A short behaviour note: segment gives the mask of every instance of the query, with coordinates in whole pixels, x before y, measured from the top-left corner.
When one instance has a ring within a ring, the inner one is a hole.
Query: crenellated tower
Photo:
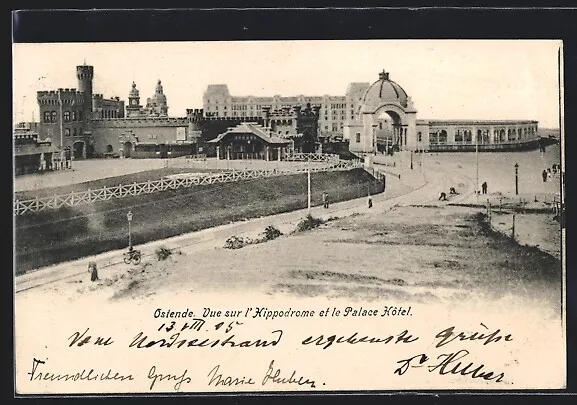
[[[84,108],[85,108],[84,115],[87,118],[91,118],[91,114],[93,110],[92,106],[93,92],[93,84],[94,70],[93,66],[88,65],[84,64],[76,67],[78,83],[78,91],[84,93],[84,97],[85,101]]]

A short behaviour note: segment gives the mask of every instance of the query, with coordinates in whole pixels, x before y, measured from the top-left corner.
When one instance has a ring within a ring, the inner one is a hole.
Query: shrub
[[[244,238],[233,235],[226,240],[224,248],[229,249],[239,249],[243,247],[247,244],[247,240],[244,239]]]
[[[282,235],[282,232],[277,228],[272,225],[268,225],[265,229],[263,233],[263,240],[266,241],[272,240],[277,238]]]
[[[158,261],[162,261],[167,259],[168,257],[172,255],[172,251],[169,249],[165,247],[161,247],[155,250]]]
[[[304,231],[310,230],[318,227],[323,224],[324,224],[325,221],[323,219],[314,217],[310,214],[308,214],[306,218],[300,221],[297,226],[297,231],[301,232]]]

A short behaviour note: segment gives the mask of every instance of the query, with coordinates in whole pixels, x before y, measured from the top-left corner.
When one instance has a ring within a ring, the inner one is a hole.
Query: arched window
[[[50,120],[51,123],[55,123],[57,120],[57,112],[55,111],[51,111]]]
[[[66,128],[64,132],[65,136],[69,137],[71,133],[70,132],[70,128]]]
[[[446,144],[447,142],[447,134],[446,130],[442,130],[439,134],[438,141],[439,144]]]
[[[498,143],[499,141],[498,130],[494,130],[493,138],[494,142],[494,143]]]
[[[108,146],[107,144],[106,151],[108,153],[114,152],[113,151],[113,146],[109,144]]]
[[[462,143],[463,141],[463,134],[461,130],[459,128],[455,133],[455,143]]]
[[[48,123],[52,122],[50,120],[50,113],[49,111],[45,111],[43,114],[43,121],[44,123]]]
[[[63,117],[64,121],[66,122],[70,122],[70,111],[65,111]]]
[[[464,140],[466,144],[471,144],[472,142],[472,134],[471,130],[465,130],[464,133]]]

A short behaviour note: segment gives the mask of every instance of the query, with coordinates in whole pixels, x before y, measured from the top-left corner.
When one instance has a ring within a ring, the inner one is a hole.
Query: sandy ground
[[[118,266],[101,272],[101,282],[90,283],[88,274],[61,281],[33,291],[18,293],[17,302],[23,302],[29,294],[43,294],[53,303],[55,295],[72,303],[92,295],[117,301],[145,299],[156,294],[194,292],[209,293],[242,291],[246,294],[285,295],[296,297],[342,298],[352,301],[365,301],[391,299],[406,302],[435,302],[451,305],[464,301],[473,302],[509,300],[541,302],[552,313],[559,312],[561,271],[559,261],[547,255],[534,253],[528,254],[505,238],[501,240],[486,235],[473,217],[474,212],[467,208],[433,206],[429,207],[399,207],[387,212],[354,215],[329,222],[319,229],[308,232],[283,236],[276,240],[235,250],[218,247],[200,252],[185,248],[177,249],[169,259],[162,261],[148,255],[139,266]]]

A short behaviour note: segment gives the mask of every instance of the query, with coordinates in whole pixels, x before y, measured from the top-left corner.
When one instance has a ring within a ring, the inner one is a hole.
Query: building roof
[[[384,71],[379,74],[379,79],[368,88],[363,97],[363,104],[373,107],[373,105],[377,107],[385,103],[391,102],[400,103],[403,107],[407,107],[407,102],[408,98],[407,94],[402,87],[389,78],[389,73]]]
[[[538,124],[538,121],[534,120],[522,120],[524,119],[517,120],[484,120],[472,119],[468,120],[464,119],[448,119],[444,120],[440,119],[418,119],[416,123],[419,125],[468,125],[470,126],[475,125],[517,125],[534,124]]]
[[[230,128],[224,133],[218,135],[215,139],[208,141],[210,143],[218,143],[225,137],[229,134],[246,133],[252,134],[258,137],[267,143],[272,144],[286,144],[290,143],[290,140],[284,139],[274,135],[270,134],[265,128],[258,124],[254,123],[245,123],[238,124],[236,127]]]

